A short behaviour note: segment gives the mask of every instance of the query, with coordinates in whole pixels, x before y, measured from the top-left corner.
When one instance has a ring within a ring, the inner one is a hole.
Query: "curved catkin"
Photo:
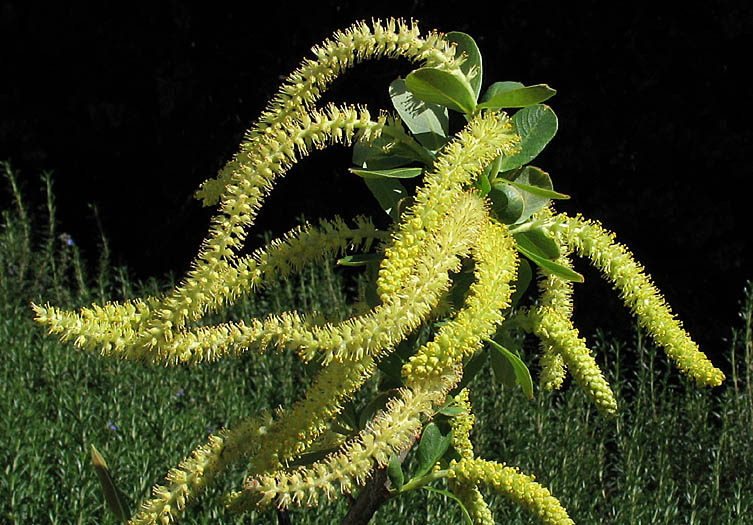
[[[470,435],[475,419],[469,399],[469,393],[468,389],[463,389],[455,396],[454,405],[465,411],[449,420],[452,431],[452,444],[454,448],[462,458],[469,459],[474,458],[473,446],[470,439]],[[473,481],[452,478],[448,480],[452,491],[465,506],[474,524],[479,525],[494,525],[493,516],[478,487]]]
[[[233,327],[232,323],[189,330],[176,330],[168,342],[155,349],[137,343],[158,305],[155,298],[125,301],[119,304],[92,305],[77,312],[66,311],[47,305],[32,305],[38,321],[48,325],[50,333],[58,334],[63,341],[71,340],[76,347],[89,351],[100,348],[103,355],[167,365],[183,363],[213,361],[225,355],[236,356],[247,349],[241,345],[261,338],[262,323],[254,320]],[[375,240],[386,240],[386,233],[376,230],[371,222],[363,218],[355,218],[356,228],[348,227],[342,220],[322,221],[318,227],[308,226],[298,228],[222,270],[217,272],[217,279],[227,290],[224,296],[217,294],[205,294],[205,308],[210,311],[245,294],[248,290],[270,284],[300,270],[305,265],[329,257],[341,256],[351,249],[368,249]],[[266,340],[254,346],[263,348],[270,341]]]
[[[562,213],[553,217],[550,229],[559,234],[565,243],[598,268],[620,293],[622,300],[636,317],[640,324],[665,351],[683,373],[694,379],[699,386],[719,386],[725,377],[698,348],[672,313],[664,298],[641,266],[626,247],[616,242],[614,234],[604,229],[598,222],[584,219],[579,215],[573,218]]]
[[[260,505],[274,504],[279,508],[286,508],[292,504],[303,505],[316,505],[322,495],[329,499],[336,493],[351,493],[369,478],[374,467],[386,465],[391,454],[410,444],[420,430],[424,419],[432,413],[434,404],[441,401],[444,396],[433,391],[416,388],[401,390],[400,397],[392,399],[384,410],[377,414],[367,427],[338,451],[311,466],[290,471],[282,469],[274,473],[250,477],[245,484],[245,492],[236,495],[229,505],[236,510],[240,510],[249,502],[256,502]]]
[[[374,20],[371,25],[364,22],[357,22],[347,29],[335,32],[333,36],[311,49],[316,59],[305,59],[294,72],[287,77],[258,120],[247,132],[239,154],[256,148],[259,138],[266,134],[271,126],[302,114],[319,100],[329,85],[346,70],[363,61],[384,58],[405,58],[422,66],[438,68],[456,74],[462,74],[460,67],[463,61],[463,57],[456,57],[454,47],[438,33],[432,31],[422,37],[415,21],[408,23],[399,19],[390,19],[385,22]],[[196,195],[206,206],[217,204],[236,168],[236,159],[232,159],[220,172],[217,178],[206,181]]]
[[[474,272],[475,282],[471,285],[464,309],[459,312],[446,324],[439,329],[434,339],[419,348],[403,367],[402,374],[408,387],[431,376],[439,377],[449,368],[461,365],[462,359],[471,355],[482,346],[484,338],[491,336],[503,319],[502,312],[509,306],[512,293],[511,283],[515,278],[517,267],[517,257],[512,236],[504,225],[488,220],[472,251],[472,256],[476,262]]]
[[[80,315],[58,312],[48,307],[35,306],[38,321],[49,325],[52,332],[62,334],[81,348],[89,349],[101,344],[104,354],[114,354],[128,359],[176,362],[159,349],[170,342],[178,331],[189,321],[199,319],[211,307],[215,308],[237,292],[222,279],[229,273],[240,272],[236,279],[246,290],[252,285],[254,275],[244,273],[244,266],[233,267],[231,260],[242,246],[247,226],[253,222],[256,213],[275,178],[283,173],[311,148],[322,148],[331,143],[351,143],[357,133],[378,133],[385,123],[384,117],[372,122],[367,111],[350,107],[340,108],[330,105],[324,110],[312,110],[304,121],[289,121],[265,135],[257,150],[248,152],[240,169],[227,188],[227,193],[193,264],[184,280],[164,297],[139,304],[139,317],[134,318],[132,303],[116,304],[103,311],[95,307],[82,310]]]
[[[574,525],[573,521],[559,502],[548,490],[535,481],[534,477],[520,473],[517,468],[508,467],[500,463],[478,459],[463,459],[451,465],[450,470],[450,478],[487,486],[521,506],[539,518],[545,525]]]
[[[162,523],[170,523],[182,516],[187,504],[191,503],[215,478],[257,444],[263,440],[268,420],[263,417],[250,418],[239,424],[232,431],[223,430],[211,436],[206,443],[198,447],[176,467],[170,470],[166,478],[167,484],[155,486],[152,491],[152,498],[143,502],[138,512],[127,522],[131,525],[144,525]]]
[[[480,184],[494,160],[523,150],[516,128],[531,141],[520,122],[480,104],[466,119],[466,125],[438,150],[417,155],[428,165],[407,209],[401,209],[389,231],[379,231],[368,218],[358,217],[348,223],[339,218],[297,228],[248,255],[243,252],[248,230],[277,180],[310,152],[334,145],[367,144],[385,134],[398,145],[412,144],[414,153],[423,146],[409,138],[397,116],[373,115],[363,106],[328,104],[316,107],[331,81],[358,62],[383,57],[401,57],[433,69],[447,96],[478,72],[478,66],[463,67],[467,56],[439,33],[420,34],[415,23],[393,20],[357,23],[323,42],[285,81],[217,178],[206,182],[196,195],[206,204],[219,206],[189,271],[177,286],[161,295],[68,311],[45,304],[32,304],[37,320],[62,339],[85,351],[99,349],[105,356],[166,365],[195,365],[256,351],[292,351],[311,368],[296,384],[300,391],[292,405],[267,411],[214,434],[174,468],[129,523],[170,524],[214,481],[234,465],[244,468],[244,487],[224,498],[231,509],[240,511],[262,506],[316,505],[321,499],[358,491],[372,474],[416,445],[425,475],[373,488],[382,495],[396,496],[444,479],[474,524],[494,524],[493,513],[483,499],[482,488],[495,490],[549,525],[573,524],[561,503],[532,477],[504,464],[476,458],[470,436],[474,420],[466,388],[447,401],[469,367],[464,365],[497,331],[512,311],[511,328],[535,333],[542,340],[541,380],[546,388],[560,388],[566,367],[603,414],[616,413],[615,396],[572,322],[572,285],[556,275],[540,272],[540,297],[531,307],[511,307],[520,261],[514,233],[538,230],[553,239],[562,254],[555,262],[569,268],[571,251],[587,257],[614,283],[628,306],[684,372],[701,384],[718,385],[724,377],[691,341],[629,251],[595,222],[559,215],[546,206],[518,225],[501,224]],[[297,310],[204,326],[200,320],[256,290],[289,278],[309,266],[354,252],[369,261],[367,306],[347,309],[331,317]],[[381,390],[388,384],[386,407],[366,383],[372,378]],[[389,160],[402,156],[397,146],[382,150]],[[459,48],[472,49],[466,35],[455,34]],[[513,180],[508,182],[538,196],[543,193]],[[377,369],[389,377],[389,382],[379,380]],[[371,494],[371,485],[359,497]]]
[[[561,355],[570,372],[576,381],[594,403],[600,412],[608,416],[616,416],[617,404],[612,391],[585,342],[580,336],[570,320],[564,317],[548,306],[540,306],[531,309],[528,315],[533,332],[547,345],[551,346],[557,354]]]
[[[571,319],[573,311],[572,299],[573,283],[554,274],[549,273],[539,269],[537,273],[539,277],[538,286],[540,292],[539,304],[550,308],[565,319]],[[543,388],[550,390],[560,389],[564,381],[566,373],[566,367],[564,358],[555,345],[551,344],[543,338],[540,343],[541,354],[539,360],[540,370],[539,381]],[[554,262],[564,267],[572,269],[572,264],[568,255],[563,252],[565,248],[557,238],[556,240],[562,254]],[[551,214],[547,208],[547,215]]]

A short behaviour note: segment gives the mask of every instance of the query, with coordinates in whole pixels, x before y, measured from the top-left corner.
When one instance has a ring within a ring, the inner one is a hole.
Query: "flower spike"
[[[626,247],[616,242],[614,234],[604,229],[598,222],[584,219],[579,215],[573,218],[560,214],[553,218],[550,229],[560,234],[564,242],[581,255],[587,258],[601,271],[620,293],[622,299],[636,317],[641,325],[665,351],[683,373],[687,374],[700,386],[719,386],[725,377],[698,348],[672,313],[661,294]]]

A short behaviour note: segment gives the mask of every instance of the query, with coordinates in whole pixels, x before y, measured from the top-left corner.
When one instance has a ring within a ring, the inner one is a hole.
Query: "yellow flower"
[[[458,480],[488,486],[534,514],[544,523],[548,525],[574,525],[574,523],[560,503],[546,488],[535,482],[533,477],[521,473],[515,468],[508,467],[503,464],[479,459],[463,459],[450,466],[451,476]]]
[[[674,316],[661,294],[644,272],[643,267],[636,262],[628,249],[615,241],[614,234],[605,230],[598,222],[585,220],[578,216],[571,218],[562,213],[553,218],[550,229],[560,235],[564,242],[581,255],[589,259],[607,278],[619,292],[624,302],[637,318],[640,324],[675,362],[681,371],[691,377],[699,386],[719,386],[724,379],[724,374],[712,364],[691,339],[678,320]]]

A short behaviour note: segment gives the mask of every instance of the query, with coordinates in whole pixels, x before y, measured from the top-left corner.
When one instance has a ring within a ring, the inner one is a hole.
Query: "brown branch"
[[[387,475],[386,466],[385,468],[377,469],[361,491],[355,501],[352,503],[348,513],[343,520],[341,525],[367,525],[379,507],[388,500],[390,496],[389,489],[390,482]],[[404,461],[408,453],[417,440],[414,436],[410,441],[400,452],[398,456],[401,463]]]
[[[369,480],[361,491],[342,522],[342,525],[366,525],[373,516],[376,511],[390,496],[385,484],[388,482],[386,469],[380,469],[375,471],[373,475]]]

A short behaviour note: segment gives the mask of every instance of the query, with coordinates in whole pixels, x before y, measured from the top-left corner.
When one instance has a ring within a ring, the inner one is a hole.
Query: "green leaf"
[[[379,178],[375,179],[367,178],[364,181],[369,189],[375,197],[384,211],[396,222],[399,218],[399,205],[402,200],[408,197],[408,192],[398,179],[390,178]]]
[[[528,192],[542,197],[541,202],[547,201],[551,198],[570,198],[568,196],[554,191],[552,181],[548,173],[537,167],[528,165],[515,171],[515,175],[509,179],[511,183],[523,188]]]
[[[467,413],[467,411],[465,408],[455,405],[451,405],[443,407],[436,413],[449,417],[455,417],[459,415]]]
[[[445,36],[447,40],[456,44],[456,57],[462,54],[466,54],[466,59],[461,66],[461,71],[468,77],[470,73],[471,69],[475,67],[476,73],[474,77],[468,79],[470,84],[473,89],[475,100],[479,97],[482,81],[483,72],[482,65],[482,57],[479,49],[474,39],[468,34],[461,32],[454,31],[446,34]]]
[[[454,275],[452,281],[452,285],[449,296],[451,302],[454,307],[459,310],[463,306],[468,291],[475,278],[472,268],[466,267],[459,273]]]
[[[549,106],[537,104],[520,110],[513,115],[512,119],[516,132],[521,136],[521,152],[502,158],[500,170],[507,171],[528,163],[540,153],[556,133],[558,125],[557,117]]]
[[[551,260],[557,259],[560,255],[560,251],[558,246],[555,241],[548,236],[539,228],[535,228],[513,235],[519,246],[521,246],[543,258]]]
[[[423,101],[419,99],[407,89],[405,79],[397,79],[390,84],[389,91],[392,103],[400,117],[411,132],[422,145],[432,151],[437,151],[448,142],[449,122],[447,107]]]
[[[436,423],[430,422],[424,429],[422,433],[417,452],[418,464],[417,470],[414,475],[415,478],[420,478],[427,474],[445,453],[449,446],[452,440],[452,433],[445,434],[444,436]]]
[[[511,389],[515,387],[516,383],[516,378],[513,366],[507,358],[500,352],[493,350],[490,355],[491,363],[495,378],[498,384]]]
[[[494,363],[494,353],[496,352],[506,359],[512,367],[516,383],[520,385],[528,399],[533,399],[533,382],[529,371],[527,367],[519,357],[507,349],[492,340],[487,340],[491,344],[492,352],[492,363]]]
[[[488,195],[492,203],[492,209],[498,220],[506,224],[513,224],[520,220],[523,215],[525,208],[524,194],[518,189],[504,182],[494,182]]]
[[[523,87],[506,90],[497,93],[484,102],[478,105],[478,108],[494,109],[509,108],[522,108],[534,105],[545,101],[552,97],[557,92],[545,84],[539,84],[533,86]]]
[[[583,276],[569,268],[563,266],[542,257],[516,243],[516,249],[537,265],[549,273],[570,281],[579,282],[583,282],[584,280]]]
[[[402,379],[402,368],[404,361],[395,352],[383,358],[378,362],[377,367],[385,374],[395,379],[400,380]]]
[[[128,522],[129,514],[125,499],[114,483],[109,469],[104,458],[92,443],[90,446],[90,453],[100,484],[102,487],[105,499],[109,509],[121,521]]]
[[[426,485],[421,488],[441,494],[453,500],[458,503],[461,508],[463,514],[465,525],[473,525],[473,522],[469,513],[463,502],[456,496],[452,493],[446,490],[436,488]]]
[[[404,483],[404,475],[401,462],[398,456],[393,453],[390,458],[386,471],[392,486],[396,491],[400,491],[403,487]]]
[[[557,192],[552,189],[545,189],[547,188],[524,183],[517,180],[510,180],[509,183],[522,190],[537,196],[545,198],[546,200],[555,199],[565,200],[570,199],[569,195],[564,194]],[[547,174],[538,168],[531,166],[526,166],[523,171],[531,170],[535,170],[545,174]]]
[[[430,68],[421,68],[409,74],[406,79],[406,86],[408,90],[421,100],[432,103],[439,104],[453,110],[467,114],[472,114],[475,109],[475,96],[472,88],[466,79],[438,69]]]
[[[491,186],[487,172],[488,171],[483,171],[479,176],[475,183],[475,185],[479,191],[482,197],[486,196],[491,190]]]
[[[518,218],[513,221],[516,225],[528,220],[528,218],[542,208],[549,204],[549,195],[553,194],[558,195],[562,195],[555,192],[552,188],[552,180],[547,172],[533,166],[527,166],[502,173],[496,180],[495,185],[509,184],[519,191],[523,204],[523,208]],[[505,216],[505,220],[513,220],[513,216]]]
[[[415,161],[417,155],[407,148],[393,148],[385,152],[385,148],[394,143],[389,138],[383,135],[374,140],[371,144],[356,143],[354,146],[352,159],[353,163],[360,168],[364,168],[377,170],[394,168],[408,164]]]
[[[486,102],[492,98],[499,93],[515,89],[523,88],[525,87],[522,83],[513,81],[503,81],[501,82],[496,82],[489,86],[480,100],[482,103]]]
[[[497,184],[506,183],[512,185],[520,192],[523,202],[523,210],[515,223],[521,223],[527,220],[536,212],[544,207],[549,203],[551,194],[560,195],[553,191],[551,179],[547,173],[536,167],[530,166],[526,166],[503,173],[497,180]]]
[[[378,261],[382,260],[384,256],[380,254],[356,254],[348,256],[341,258],[337,262],[338,265],[350,267],[365,266],[372,262]]]
[[[423,168],[400,168],[376,170],[372,170],[351,168],[350,172],[364,178],[376,179],[385,178],[413,178],[419,176],[423,172]]]
[[[345,427],[355,431],[358,427],[358,419],[355,407],[353,401],[349,401],[343,405],[343,409],[339,415],[339,419],[341,420]]]

